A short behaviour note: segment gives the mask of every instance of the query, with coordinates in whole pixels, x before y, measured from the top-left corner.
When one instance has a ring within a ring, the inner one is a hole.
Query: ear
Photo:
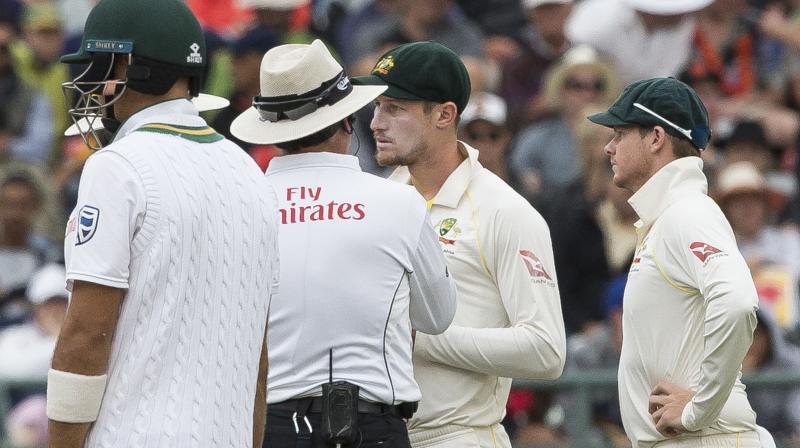
[[[671,148],[669,148],[669,136],[663,127],[658,125],[653,127],[651,132],[648,137],[647,141],[650,146],[651,152],[657,153],[667,148],[671,153]]]
[[[436,106],[434,116],[436,127],[440,129],[445,129],[449,127],[456,127],[458,114],[457,113],[457,106],[452,102],[448,102]]]

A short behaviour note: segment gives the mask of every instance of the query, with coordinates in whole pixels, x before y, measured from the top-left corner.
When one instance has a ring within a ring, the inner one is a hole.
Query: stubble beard
[[[427,146],[424,142],[418,141],[414,145],[407,153],[403,154],[393,153],[377,150],[375,155],[377,163],[380,167],[395,166],[408,166],[414,164],[419,160],[419,156],[427,150]]]

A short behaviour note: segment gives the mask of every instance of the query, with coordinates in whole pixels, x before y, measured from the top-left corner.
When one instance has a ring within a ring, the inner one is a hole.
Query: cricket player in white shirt
[[[283,45],[266,52],[261,65],[261,95],[254,98],[253,106],[234,120],[230,131],[241,140],[259,144],[276,144],[289,154],[272,160],[265,176],[278,194],[280,217],[281,291],[272,300],[268,326],[269,355],[268,414],[264,446],[320,448],[331,446],[373,448],[410,446],[404,419],[410,417],[421,396],[411,364],[412,330],[436,335],[449,327],[456,310],[456,287],[449,274],[422,197],[413,188],[361,172],[357,158],[347,154],[352,134],[352,115],[387,89],[380,86],[354,86],[323,43],[317,40],[309,45]],[[329,401],[333,389],[339,398]],[[335,404],[346,411],[336,414]]]
[[[179,0],[101,0],[88,17],[80,51],[64,58],[65,63],[89,63],[85,72],[64,87],[71,95],[73,119],[89,122],[102,118],[105,128],[115,132],[112,142],[89,158],[81,176],[77,205],[69,221],[65,237],[66,277],[73,293],[48,376],[47,411],[50,422],[49,447],[249,447],[261,445],[265,407],[266,350],[265,335],[269,301],[278,280],[276,197],[257,166],[241,149],[209,128],[189,99],[198,93],[207,60],[203,30],[187,6]]]
[[[591,121],[614,129],[614,137],[605,147],[614,172],[613,183],[634,193],[629,201],[641,219],[636,224],[639,240],[626,285],[623,306],[623,342],[619,371],[620,405],[624,427],[635,448],[709,447],[756,448],[773,446],[769,434],[756,426],[755,417],[740,379],[740,365],[752,341],[758,299],[750,272],[737,247],[732,229],[717,204],[707,196],[707,184],[700,155],[711,137],[707,110],[692,88],[673,78],[657,78],[631,83],[607,111],[588,117]]]
[[[392,174],[393,180],[413,184],[430,205],[431,218],[458,288],[459,305],[452,327],[438,336],[417,334],[414,356],[415,375],[423,393],[419,411],[408,425],[413,447],[461,448],[470,447],[510,447],[509,439],[500,422],[503,418],[512,378],[559,378],[565,362],[565,333],[549,230],[543,218],[522,197],[478,162],[478,151],[456,139],[457,120],[469,100],[470,84],[466,69],[456,54],[438,43],[428,41],[402,45],[383,54],[370,75],[356,79],[357,84],[389,86],[375,102],[375,110],[371,125],[377,144],[377,162],[382,165],[403,165]]]

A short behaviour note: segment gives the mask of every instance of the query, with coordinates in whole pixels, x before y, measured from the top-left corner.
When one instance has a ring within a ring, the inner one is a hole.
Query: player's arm
[[[432,334],[439,334],[446,330],[451,323],[455,315],[457,298],[455,283],[449,272],[435,232],[431,226],[429,217],[427,213],[422,223],[417,249],[413,252],[411,261],[413,270],[409,275],[410,297],[409,313],[413,328],[423,333]]]
[[[683,266],[684,276],[701,292],[705,305],[704,330],[703,339],[704,353],[700,368],[700,377],[696,393],[683,410],[681,423],[687,431],[695,431],[708,427],[716,421],[729,396],[739,374],[742,361],[752,342],[752,335],[757,321],[755,315],[758,305],[758,296],[748,267],[738,248],[732,231],[719,210],[707,208],[693,211],[691,220],[680,219],[687,214],[669,216],[675,223],[669,227],[678,230],[665,240],[668,245],[666,256],[674,256],[674,266]],[[709,244],[721,253],[699,247],[695,243]],[[697,254],[706,255],[703,261]]]
[[[53,354],[52,368],[48,377],[49,448],[77,448],[82,447],[92,421],[97,418],[104,389],[113,337],[124,292],[120,289],[87,282],[75,281],[68,311]]]
[[[558,289],[556,281],[551,241],[546,223],[532,208],[509,207],[498,211],[491,225],[481,229],[486,264],[499,290],[509,321],[508,328],[474,328],[453,325],[441,335],[434,337],[417,334],[415,353],[433,361],[484,374],[506,377],[550,379],[560,377],[565,363],[566,339]],[[541,261],[541,266],[535,266],[536,260]]]
[[[82,173],[75,213],[65,235],[65,249],[67,256],[66,276],[71,285],[72,294],[67,314],[53,357],[52,368],[48,374],[47,413],[50,420],[50,448],[81,447],[92,422],[97,419],[106,385],[106,376],[112,348],[112,342],[125,292],[129,287],[129,268],[131,259],[138,254],[133,247],[138,243],[140,248],[146,247],[148,236],[140,233],[146,210],[145,192],[139,175],[129,162],[114,152],[104,150],[90,156]],[[150,219],[158,219],[155,213],[150,213]]]

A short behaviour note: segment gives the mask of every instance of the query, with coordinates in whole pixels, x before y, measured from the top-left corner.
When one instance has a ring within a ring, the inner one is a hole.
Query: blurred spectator
[[[9,448],[46,448],[48,440],[48,421],[46,413],[46,395],[38,394],[29,397],[23,400],[10,410],[5,424],[8,436]]]
[[[553,394],[548,391],[537,390],[533,391],[521,389],[512,389],[509,395],[507,410],[507,418],[504,422],[505,426],[510,428],[509,435],[513,442],[513,446],[541,448],[552,448],[565,446],[565,441],[562,435],[551,424],[548,413],[553,403]]]
[[[232,47],[233,55],[232,71],[234,84],[234,92],[230,99],[231,103],[230,107],[221,110],[212,122],[212,127],[227,138],[235,142],[257,160],[262,169],[266,169],[266,165],[271,158],[280,151],[274,146],[254,145],[241,141],[230,134],[230,123],[241,113],[252,106],[253,97],[260,95],[260,83],[261,61],[266,52],[278,44],[276,37],[270,32],[263,28],[256,27],[252,29],[234,43]]]
[[[772,216],[770,205],[775,203],[777,198],[769,190],[763,177],[752,163],[743,161],[731,164],[721,171],[715,196],[721,208],[729,220],[741,252],[750,267],[759,296],[761,308],[772,314],[777,323],[787,330],[796,329],[800,321],[800,295],[798,295],[798,285],[800,281],[800,232],[791,227],[777,227],[770,224]]]
[[[310,16],[310,0],[240,0],[240,5],[249,8],[253,8],[256,20],[256,26],[266,29],[278,38],[280,44],[308,44],[318,37],[309,30]]]
[[[734,124],[733,128],[727,135],[723,134],[716,142],[716,146],[728,165],[739,162],[751,162],[759,172],[765,173],[775,169],[777,160],[780,156],[781,149],[770,145],[768,141],[763,127],[758,121],[746,120],[740,120]]]
[[[628,273],[619,276],[606,287],[603,300],[605,320],[602,325],[597,326],[588,331],[571,336],[567,341],[567,362],[565,372],[571,372],[589,369],[618,369],[622,344],[622,313],[623,297]],[[626,447],[631,446],[623,430],[616,389],[600,389],[593,394],[593,419],[596,425],[591,434],[582,434],[585,438],[595,440],[595,446],[604,446],[606,441],[613,447]],[[571,394],[562,394],[558,399],[559,404],[566,412],[563,427],[567,434],[574,437],[579,429],[576,425],[575,415],[569,411],[575,404],[577,397]]]
[[[753,92],[757,85],[763,85],[765,74],[760,72],[759,67],[763,67],[759,52],[759,43],[755,25],[747,15],[748,11],[747,0],[718,0],[697,14],[690,59],[685,69],[684,79],[711,79],[718,84],[720,91],[727,96],[742,96]]]
[[[58,6],[58,10],[63,22],[64,31],[66,35],[80,34],[83,30],[85,22],[93,6],[99,0],[55,0]]]
[[[60,138],[68,125],[66,102],[60,85],[68,79],[68,69],[66,65],[59,62],[65,39],[62,20],[57,10],[51,3],[36,3],[27,6],[23,15],[22,22],[24,41],[18,41],[11,45],[11,50],[15,72],[28,86],[43,91],[49,100],[52,117],[53,136],[57,139],[56,143],[60,142]]]
[[[354,75],[365,74],[372,70],[374,62],[386,51],[396,46],[414,41],[433,40],[445,45],[461,56],[481,58],[482,52],[482,34],[479,28],[469,20],[452,0],[406,0],[396,3],[397,16],[390,24],[380,27],[364,27],[351,43],[351,54],[355,64],[348,69]]]
[[[462,114],[459,126],[459,139],[479,150],[479,163],[507,182],[508,176],[506,152],[511,138],[511,133],[506,125],[507,109],[503,99],[493,94],[486,92],[477,92],[471,95],[469,102]]]
[[[240,4],[240,0],[186,0],[187,4],[192,10],[204,29],[223,36],[238,36],[246,28],[248,23],[251,19],[251,15],[247,9]]]
[[[0,39],[7,39],[19,32],[19,23],[23,4],[18,0],[0,0]]]
[[[714,0],[667,1],[663,0],[585,0],[577,5],[567,25],[567,35],[574,44],[589,44],[607,56],[618,72],[624,84],[637,80],[678,75],[688,62],[696,20],[690,14],[711,4]]]
[[[0,182],[0,294],[16,288],[24,287],[35,270],[45,261],[53,258],[54,245],[48,239],[34,231],[34,224],[42,209],[46,194],[44,185],[30,169],[16,169],[10,171]]]
[[[364,51],[356,40],[362,35],[372,35],[380,30],[391,27],[396,19],[398,0],[367,0],[363,5],[353,8],[345,15],[340,24],[335,27],[335,46],[342,58],[345,66],[348,67],[355,63],[363,54],[355,54]]]
[[[44,266],[34,274],[27,289],[27,297],[33,306],[33,317],[31,321],[4,329],[0,334],[0,379],[35,380],[46,380],[57,338],[66,315],[68,294],[66,287],[65,270],[62,265],[50,264]]]
[[[800,446],[800,388],[796,387],[785,390],[766,387],[748,388],[747,395],[753,409],[756,413],[757,423],[767,429],[778,440],[783,439],[795,447]],[[742,374],[754,372],[764,373],[771,372],[797,372],[800,368],[800,349],[786,341],[782,331],[767,313],[760,311],[757,314],[758,323],[753,335],[753,341],[742,363]]]
[[[48,161],[53,144],[53,134],[51,105],[46,97],[38,91],[22,82],[15,71],[10,54],[10,37],[4,37],[0,34],[0,164],[10,160],[17,160],[35,163],[42,165]]]
[[[586,119],[581,113],[586,106],[597,103],[608,103],[616,96],[618,89],[617,79],[612,68],[598,58],[597,53],[588,46],[572,48],[547,74],[544,93],[549,112],[547,117],[521,131],[511,148],[509,164],[512,176],[519,183],[521,193],[547,218],[554,197],[577,181],[581,175],[581,156],[575,140],[575,127]]]
[[[599,204],[596,211],[597,220],[603,234],[606,260],[612,274],[625,274],[634,254],[637,242],[637,236],[634,224],[639,219],[635,212],[628,202],[632,192],[616,186],[611,182],[609,177],[605,197]]]
[[[486,35],[493,36],[498,36],[517,37],[526,25],[519,0],[455,0],[467,17],[479,26]]]
[[[27,300],[25,287],[20,287],[7,292],[0,296],[0,331],[8,327],[22,323],[30,316],[31,310],[30,302]]]
[[[572,0],[523,0],[522,3],[528,23],[524,33],[521,37],[522,43],[520,55],[506,62],[503,67],[501,93],[508,103],[510,111],[510,123],[513,129],[517,129],[540,117],[545,112],[546,106],[541,95],[545,73],[566,51],[570,46],[565,33],[565,26],[569,15],[572,10]]]

